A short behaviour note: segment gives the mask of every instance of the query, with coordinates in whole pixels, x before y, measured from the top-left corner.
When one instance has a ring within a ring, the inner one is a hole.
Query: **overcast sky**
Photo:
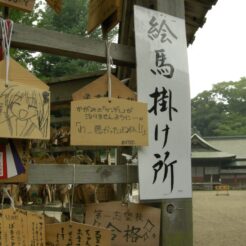
[[[210,10],[206,16],[207,20],[203,27],[197,31],[195,41],[188,47],[189,68],[191,88],[191,96],[192,98],[202,91],[211,89],[213,84],[224,81],[237,81],[242,77],[246,76],[246,0],[218,0],[217,4]]]

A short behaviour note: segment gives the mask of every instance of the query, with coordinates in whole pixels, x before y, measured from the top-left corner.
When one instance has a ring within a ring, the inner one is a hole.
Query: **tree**
[[[199,132],[203,136],[242,135],[246,135],[246,78],[242,78],[238,81],[222,82],[217,84],[213,86],[212,90],[203,92],[199,94],[191,101],[192,105],[192,128]]]
[[[102,38],[100,29],[98,29],[90,35],[86,34],[87,16],[87,0],[63,0],[63,4],[61,13],[57,14],[47,5],[43,8],[37,8],[40,6],[36,6],[35,11],[31,14],[17,14],[14,10],[13,15],[11,11],[11,18],[18,22],[57,31],[67,33],[90,37],[93,38]],[[38,77],[45,80],[54,77],[59,77],[64,75],[77,74],[90,71],[96,71],[106,66],[95,62],[86,61],[79,59],[73,59],[65,57],[35,52],[24,51],[17,49],[12,53],[15,59],[29,67]],[[115,33],[116,32],[111,32],[111,38]]]

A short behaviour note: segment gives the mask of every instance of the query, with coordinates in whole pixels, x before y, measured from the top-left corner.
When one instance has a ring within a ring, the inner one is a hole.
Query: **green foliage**
[[[42,18],[44,11],[42,7],[43,5],[43,1],[41,0],[37,0],[39,1],[35,1],[35,4],[34,9],[31,13],[18,10],[10,8],[9,10],[10,12],[10,19],[14,21],[14,23],[22,23],[28,25],[36,25]]]
[[[246,135],[246,78],[241,78],[240,81],[234,82],[222,82],[217,84],[213,86],[212,90],[203,92],[196,96],[192,101],[192,128],[199,133],[204,136],[219,136]]]
[[[35,10],[31,13],[23,13],[19,11],[11,11],[11,18],[16,22],[30,25],[48,29],[61,32],[84,36],[92,38],[103,39],[99,28],[90,35],[86,34],[87,16],[87,8],[88,0],[63,0],[62,10],[60,14],[56,14],[55,11],[45,4],[41,9],[40,6],[44,1],[38,1],[36,5]],[[25,51],[17,49],[11,52],[16,60],[30,68],[38,77],[44,80],[51,78],[67,75],[80,74],[85,72],[96,71],[104,67],[105,65],[89,61],[84,61],[80,59],[72,59],[67,57],[57,56],[42,53]],[[111,32],[111,38],[115,33],[116,32]]]

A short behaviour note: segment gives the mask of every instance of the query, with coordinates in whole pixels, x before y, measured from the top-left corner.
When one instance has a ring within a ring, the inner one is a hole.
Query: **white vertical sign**
[[[140,199],[144,200],[151,199],[182,198],[188,198],[192,196],[191,173],[191,130],[190,95],[188,71],[185,23],[183,19],[175,17],[156,11],[137,6],[134,6],[134,11],[137,69],[138,100],[148,104],[149,129],[149,146],[138,150],[139,167]]]

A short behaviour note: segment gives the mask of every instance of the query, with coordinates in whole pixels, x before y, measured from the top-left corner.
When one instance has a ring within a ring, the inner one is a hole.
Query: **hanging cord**
[[[130,202],[131,186],[131,184],[129,182],[129,166],[130,160],[127,159],[126,162],[126,195],[125,193],[123,204],[126,204],[127,206],[127,208]],[[123,156],[126,154],[122,154]]]
[[[106,43],[107,59],[107,67],[108,83],[108,97],[109,101],[111,101],[112,95],[112,89],[111,72],[111,66],[113,63],[112,57],[110,55],[110,49],[112,42],[107,39],[106,38],[105,45]]]
[[[3,188],[2,201],[2,210],[4,206],[4,195],[6,194],[9,199],[11,203],[11,206],[15,211],[16,207],[15,209],[15,204],[13,199],[10,195],[6,187]]]
[[[73,180],[72,189],[71,187],[72,192],[71,199],[69,203],[69,209],[70,219],[70,223],[72,220],[73,211],[74,195],[75,181],[76,181],[75,178],[75,164],[73,164]]]
[[[130,183],[129,182],[129,164],[127,161],[126,165],[127,169],[126,177],[127,187],[126,200],[127,206],[128,206],[130,202],[131,188],[132,188]]]
[[[2,190],[2,197],[1,206],[3,210],[4,207],[4,190]]]
[[[6,60],[6,72],[5,87],[8,87],[9,83],[9,72],[10,54],[10,47],[12,35],[13,29],[13,21],[8,19],[9,20],[5,20],[2,18],[0,18],[1,29],[2,35],[2,47],[4,55],[4,59]]]

